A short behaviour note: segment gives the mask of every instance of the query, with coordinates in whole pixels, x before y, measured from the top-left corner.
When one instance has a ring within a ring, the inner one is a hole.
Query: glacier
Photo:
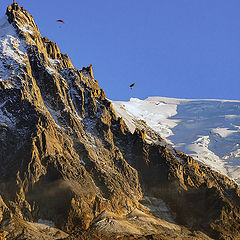
[[[190,155],[196,160],[201,162],[215,170],[231,178],[240,184],[240,101],[236,100],[219,100],[181,99],[161,97],[150,97],[144,100],[132,98],[128,102],[120,101],[112,101],[115,110],[118,116],[123,118],[131,131],[133,132],[137,126],[136,122],[142,120],[162,137],[166,139],[167,143],[171,145],[178,150],[182,151]]]

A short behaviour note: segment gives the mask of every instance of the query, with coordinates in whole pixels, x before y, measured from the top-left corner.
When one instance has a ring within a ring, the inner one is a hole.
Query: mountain
[[[68,56],[61,53],[57,45],[46,37],[42,37],[31,15],[16,3],[7,8],[6,14],[0,21],[0,174],[0,239],[89,239],[93,240],[138,239],[240,239],[240,189],[235,182],[168,145],[159,133],[140,121],[146,128],[137,128],[132,133],[123,119],[117,116],[111,102],[106,98],[103,90],[99,88],[98,82],[94,78],[92,65],[85,67],[81,70],[74,68]],[[155,140],[150,143],[149,136]]]
[[[158,97],[151,97],[144,100],[132,99],[128,102],[112,101],[115,111],[125,120],[132,133],[137,126],[139,126],[139,120],[143,120],[151,128],[167,140],[167,143],[171,145],[178,150],[190,155],[197,160],[217,171],[240,183],[240,120],[240,101],[226,100],[196,100],[178,99]],[[148,138],[151,142],[151,137]]]

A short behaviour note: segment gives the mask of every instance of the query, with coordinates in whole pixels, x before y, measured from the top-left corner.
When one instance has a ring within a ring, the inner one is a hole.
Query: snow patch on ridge
[[[25,43],[19,39],[16,32],[14,28],[8,21],[7,16],[4,16],[4,17],[0,19],[0,80],[5,86],[7,88],[19,87],[20,83],[17,83],[15,79],[14,81],[14,76],[16,76],[22,67],[28,59],[27,53],[25,47]]]
[[[5,107],[5,105],[7,101],[6,101],[0,104],[0,125],[8,128],[13,128],[15,125],[16,120],[15,119],[11,113],[9,113]]]
[[[136,126],[135,124],[135,120],[144,120],[147,124],[149,126],[157,132],[165,139],[173,134],[171,129],[177,125],[178,120],[170,120],[170,116],[171,117],[177,114],[177,106],[178,100],[174,99],[168,104],[165,103],[163,99],[155,102],[153,98],[149,98],[145,100],[140,100],[136,98],[131,98],[129,102],[112,101],[115,110],[118,115],[123,117],[129,127],[131,132],[134,132]]]
[[[224,167],[225,162],[218,157],[215,153],[210,150],[209,151],[209,147],[210,141],[211,141],[209,136],[201,136],[195,141],[187,146],[188,153],[194,158],[209,166],[213,169],[217,171],[221,170],[220,171],[221,173],[227,175],[227,172],[225,168]]]
[[[3,125],[3,124],[7,127],[11,127],[14,123],[13,119],[12,114],[11,114],[5,110],[3,111],[1,108],[0,111],[0,124]]]
[[[45,67],[47,71],[50,75],[57,75],[57,71],[53,68],[52,68],[49,66],[45,66]]]
[[[218,134],[223,138],[227,137],[235,132],[239,132],[236,130],[231,130],[227,128],[221,128],[217,127],[219,128],[212,129],[212,132]]]
[[[32,35],[34,33],[32,27],[28,26],[30,25],[25,24],[23,25],[22,25],[18,28],[21,30],[26,33],[28,33]]]

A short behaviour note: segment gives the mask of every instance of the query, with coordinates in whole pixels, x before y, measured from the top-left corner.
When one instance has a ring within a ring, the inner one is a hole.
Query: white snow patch
[[[158,198],[151,197],[145,196],[144,197],[141,202],[144,206],[148,208],[149,212],[155,216],[161,219],[163,219],[169,222],[174,223],[176,223],[175,222],[172,216],[171,217],[171,213],[166,204],[162,199]]]
[[[201,136],[195,141],[187,146],[188,151],[186,152],[190,153],[191,156],[197,160],[198,160],[209,166],[213,169],[220,172],[225,175],[227,174],[227,170],[226,170],[224,165],[225,165],[224,161],[220,159],[220,157],[210,150],[209,149],[210,140],[209,136]]]
[[[45,66],[45,67],[47,71],[50,75],[56,75],[57,73],[57,71],[53,68],[52,68],[49,66]]]
[[[12,114],[7,111],[4,107],[4,106],[6,102],[6,101],[0,105],[0,123],[3,127],[4,126],[12,128],[13,127],[15,123],[15,119],[12,115]]]
[[[61,128],[60,123],[58,119],[62,116],[61,115],[60,110],[56,111],[52,109],[52,108],[48,106],[49,105],[45,103],[45,107],[46,106],[48,111],[52,117],[55,123],[58,128],[62,129],[62,126]]]
[[[225,115],[226,118],[237,118],[238,117],[239,119],[239,116],[237,115]]]
[[[70,87],[69,93],[71,97],[69,99],[73,100],[72,101],[72,103],[74,107],[73,112],[76,118],[80,121],[84,120],[80,117],[81,116],[80,112],[78,110],[77,106],[78,104],[76,102],[75,98],[76,98],[81,102],[80,96],[79,95],[76,90],[72,87]]]
[[[57,59],[54,59],[48,58],[49,61],[52,65],[57,66],[61,61]]]
[[[212,132],[218,134],[223,138],[224,138],[230,135],[235,132],[239,132],[236,130],[231,130],[227,128],[216,128],[212,130]]]
[[[22,25],[18,28],[21,28],[19,29],[26,33],[33,34],[32,26],[31,28],[29,25],[25,24],[23,25]]]
[[[84,161],[81,159],[82,164],[85,166],[86,165],[85,161]]]
[[[179,101],[176,99],[172,99],[168,102],[167,99],[160,99],[156,102],[153,98],[149,98],[145,100],[140,100],[136,98],[131,98],[129,102],[112,101],[113,106],[116,112],[119,116],[123,117],[131,131],[134,132],[136,125],[135,127],[134,119],[139,120],[144,120],[147,124],[149,126],[157,132],[164,138],[173,135],[172,131],[171,129],[177,125],[178,120],[172,120],[169,118],[177,114],[177,105]]]
[[[0,110],[0,123],[4,123],[5,124],[9,127],[10,126],[12,126],[13,122],[11,118],[11,115],[7,112],[3,113],[1,109]]]
[[[8,88],[19,87],[19,83],[16,83],[16,80],[13,79],[21,69],[21,68],[28,60],[28,58],[26,50],[24,41],[20,40],[18,37],[16,32],[14,28],[8,21],[7,16],[4,16],[4,17],[0,19],[0,81],[3,81],[5,86]]]

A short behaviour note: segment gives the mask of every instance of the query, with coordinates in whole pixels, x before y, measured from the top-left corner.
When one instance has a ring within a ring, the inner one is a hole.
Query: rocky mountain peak
[[[228,236],[239,237],[239,214],[240,195],[238,186],[232,181],[208,168],[181,152],[163,145],[161,136],[148,129],[146,135],[153,134],[159,143],[150,143],[146,141],[145,129],[139,128],[132,134],[123,120],[117,117],[112,105],[94,78],[92,65],[78,70],[72,64],[68,56],[60,52],[56,43],[41,35],[31,15],[16,3],[7,7],[7,18],[0,20],[0,171],[0,237],[6,236],[10,239],[60,239],[64,238],[73,239],[140,239],[173,239],[177,237],[189,239],[227,239]]]
[[[36,26],[32,17],[30,14],[16,3],[12,3],[14,4],[9,5],[6,11],[6,15],[8,16],[9,23],[14,23],[14,25],[20,29],[23,26],[36,27]]]
[[[39,47],[43,47],[41,45],[41,35],[37,26],[34,21],[33,17],[25,10],[16,3],[12,3],[14,4],[9,5],[6,11],[6,14],[8,18],[9,23],[13,25],[17,32],[20,38],[24,39],[25,40],[27,44],[31,44],[36,45]]]

